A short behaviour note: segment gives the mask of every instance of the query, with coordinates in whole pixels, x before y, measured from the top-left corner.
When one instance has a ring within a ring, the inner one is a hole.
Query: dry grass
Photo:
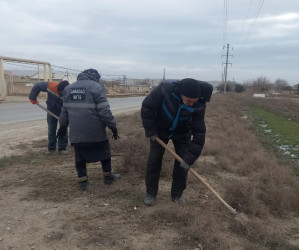
[[[289,167],[281,165],[270,153],[265,150],[255,133],[254,123],[249,119],[242,119],[246,113],[246,102],[237,96],[214,95],[212,102],[208,104],[206,119],[207,129],[206,144],[202,156],[214,156],[218,164],[200,163],[199,172],[212,179],[216,176],[220,183],[225,200],[240,212],[244,212],[249,215],[264,220],[272,216],[282,218],[299,211],[299,180],[293,174]],[[180,221],[179,226],[183,234],[198,240],[206,247],[214,249],[226,248],[229,244],[214,225],[219,223],[213,214],[209,214],[209,223],[205,221],[208,211],[204,212],[205,216],[201,217],[192,213],[179,213],[175,210],[168,211],[162,210],[155,216],[159,220],[171,220]],[[288,244],[274,232],[268,228],[260,221],[252,224],[245,229],[243,236],[257,244],[274,249]],[[142,127],[140,134],[135,127],[134,131],[137,136],[133,140],[136,147],[127,147],[129,157],[124,158],[133,166],[137,162],[137,168],[146,163],[146,157],[139,159],[135,152],[136,148],[147,157],[148,143],[142,136]],[[171,159],[167,159],[164,165],[168,166],[167,171],[171,171]],[[222,177],[230,174],[230,181]],[[269,106],[274,107],[273,101]],[[281,105],[280,100],[276,105]],[[133,119],[139,120],[138,116]],[[197,184],[191,181],[193,185]]]
[[[241,183],[236,185],[231,183],[227,186],[229,196],[226,197],[231,203],[237,205],[244,211],[251,214],[264,214],[263,210],[271,213],[281,215],[285,212],[298,211],[299,207],[299,193],[298,178],[294,177],[289,167],[280,165],[274,157],[263,148],[259,140],[255,135],[253,126],[248,119],[241,119],[246,109],[245,102],[240,101],[239,96],[231,96],[227,97],[219,95],[214,97],[218,101],[212,102],[209,106],[207,113],[214,113],[211,120],[208,114],[207,122],[208,132],[207,136],[208,140],[205,149],[205,154],[212,154],[216,156],[219,164],[223,170],[233,173],[237,176],[244,177]],[[248,204],[255,204],[253,206]]]
[[[1,189],[20,188],[27,190],[19,202],[29,202],[45,204],[56,204],[60,207],[67,206],[59,215],[66,224],[60,229],[49,233],[50,237],[45,237],[44,242],[50,246],[60,246],[55,244],[64,241],[80,249],[234,249],[298,249],[299,245],[297,239],[299,230],[298,219],[294,216],[299,215],[299,179],[293,173],[287,162],[283,166],[273,154],[265,149],[256,135],[256,130],[251,119],[243,119],[246,114],[246,101],[238,95],[226,95],[216,94],[208,105],[206,116],[207,133],[205,147],[198,163],[192,166],[226,201],[239,212],[245,212],[251,221],[246,225],[242,225],[235,220],[233,215],[204,187],[189,176],[187,188],[184,195],[188,202],[188,206],[178,206],[170,201],[170,193],[173,159],[166,151],[161,176],[159,193],[155,207],[144,207],[143,200],[145,191],[144,176],[150,141],[144,135],[139,112],[132,115],[122,115],[117,117],[120,139],[111,143],[113,158],[113,169],[122,174],[122,179],[115,184],[107,187],[103,183],[99,163],[88,164],[88,172],[91,183],[89,191],[82,193],[76,188],[76,175],[73,162],[74,158],[73,151],[67,156],[49,157],[33,151],[22,157],[2,159],[0,167],[1,175],[12,178],[1,178]],[[73,233],[84,235],[84,239],[70,238]],[[80,213],[72,210],[79,206]],[[99,225],[106,230],[98,230]],[[10,172],[13,168],[17,172]]]

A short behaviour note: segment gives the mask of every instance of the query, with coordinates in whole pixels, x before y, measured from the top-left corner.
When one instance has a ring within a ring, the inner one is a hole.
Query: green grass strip
[[[273,136],[278,134],[280,139],[280,143],[284,145],[289,145],[294,149],[298,148],[299,146],[299,123],[287,119],[270,112],[265,111],[265,110],[254,107],[250,107],[250,111],[260,120],[266,123],[267,125],[267,129],[271,129],[272,130],[269,134]],[[297,152],[292,151],[298,154],[298,151],[296,150]]]

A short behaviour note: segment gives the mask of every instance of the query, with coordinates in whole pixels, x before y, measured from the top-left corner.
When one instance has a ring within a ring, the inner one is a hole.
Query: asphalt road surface
[[[0,106],[0,124],[7,124],[11,123],[29,121],[41,119],[46,119],[46,112],[37,106],[27,102],[25,103],[2,103]],[[136,107],[136,108],[141,107],[141,104],[144,98],[144,96],[140,97],[135,97],[113,98],[108,98],[109,103],[112,111],[112,113],[118,111]],[[45,102],[42,101],[38,102],[46,108]]]

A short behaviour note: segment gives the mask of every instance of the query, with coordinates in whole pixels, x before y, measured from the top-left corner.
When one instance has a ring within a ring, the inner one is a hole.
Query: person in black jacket
[[[205,138],[206,128],[204,119],[205,115],[206,102],[210,101],[213,89],[212,85],[206,82],[200,81],[190,78],[186,78],[181,80],[165,80],[148,95],[143,101],[141,111],[141,117],[146,136],[150,138],[150,150],[147,163],[145,180],[146,184],[146,196],[144,200],[145,205],[149,206],[154,204],[158,190],[158,186],[160,175],[163,155],[165,150],[154,138],[159,137],[166,145],[170,139],[172,140],[177,154],[183,159],[183,163],[180,164],[176,159],[174,163],[173,174],[173,178],[171,190],[171,199],[179,204],[186,204],[182,194],[186,187],[187,175],[190,167],[200,155],[205,142]]]

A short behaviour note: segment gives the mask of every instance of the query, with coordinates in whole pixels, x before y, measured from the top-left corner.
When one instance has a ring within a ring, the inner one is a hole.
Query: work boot
[[[152,206],[155,202],[155,196],[154,196],[150,194],[146,194],[146,197],[144,199],[144,204],[148,206]]]
[[[119,179],[120,179],[120,174],[115,174],[111,172],[106,172],[102,173],[104,174],[104,184],[111,184],[115,181]]]
[[[175,202],[180,205],[186,205],[186,203],[185,199],[181,196],[177,198],[172,198],[172,201]]]
[[[69,154],[68,151],[64,150],[60,150],[57,152],[61,155],[68,155]]]
[[[48,152],[47,150],[46,155],[52,155],[57,151],[54,149],[48,149]]]
[[[84,177],[78,178],[78,185],[80,190],[82,191],[86,191],[88,189],[89,183],[87,176],[82,176]]]

